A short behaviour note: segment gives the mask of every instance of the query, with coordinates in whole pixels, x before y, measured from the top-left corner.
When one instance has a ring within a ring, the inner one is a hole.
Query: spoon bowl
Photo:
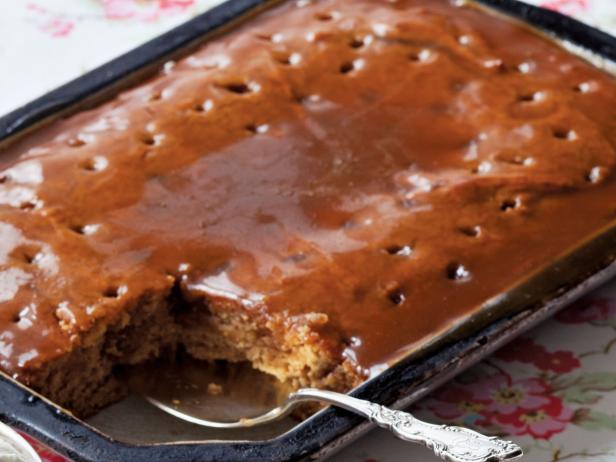
[[[290,391],[272,376],[252,368],[248,363],[229,364],[224,362],[211,362],[199,361],[188,358],[182,358],[175,362],[153,362],[132,371],[129,381],[131,388],[143,396],[152,404],[175,417],[200,425],[216,428],[241,428],[270,422],[286,415],[288,411],[287,401]]]

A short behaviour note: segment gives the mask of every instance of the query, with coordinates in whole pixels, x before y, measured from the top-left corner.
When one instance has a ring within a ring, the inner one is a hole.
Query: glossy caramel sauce
[[[57,122],[4,151],[0,193],[0,367],[19,378],[88,340],[87,333],[117,319],[139,300],[168,292],[177,280],[186,294],[239,306],[248,314],[286,313],[291,323],[309,313],[323,313],[313,327],[333,350],[367,370],[428,339],[614,220],[616,209],[616,85],[614,79],[523,26],[446,0],[288,1],[207,44],[187,58],[168,64],[159,76],[100,107]]]

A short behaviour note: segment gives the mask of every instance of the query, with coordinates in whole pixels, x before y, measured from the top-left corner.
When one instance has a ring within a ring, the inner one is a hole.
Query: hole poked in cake
[[[274,43],[278,43],[282,42],[284,36],[280,33],[258,33],[254,36],[261,40]]]
[[[13,324],[17,324],[21,328],[28,328],[32,326],[32,317],[36,318],[36,312],[32,310],[34,305],[27,305],[21,309],[13,315],[11,320]]]
[[[534,62],[530,61],[526,61],[519,63],[515,68],[516,71],[522,74],[528,74],[532,72],[535,68],[536,66]]]
[[[348,74],[354,71],[356,71],[363,68],[365,63],[364,64],[364,60],[360,59],[354,59],[356,60],[344,62],[340,67],[338,71],[342,74]]]
[[[516,166],[520,166],[529,167],[535,164],[535,160],[532,156],[514,153],[510,153],[504,152],[505,153],[500,153],[495,156],[496,161]]]
[[[94,156],[94,157],[86,159],[80,163],[80,167],[84,170],[94,172],[101,171],[106,169],[109,163],[106,157],[102,156]]]
[[[479,226],[463,226],[459,228],[458,228],[461,233],[466,236],[474,238],[480,237],[482,233],[481,227]]]
[[[74,148],[81,147],[85,145],[86,145],[86,141],[80,136],[78,134],[78,136],[70,138],[66,141],[66,144],[70,147]]]
[[[488,58],[483,60],[482,64],[483,68],[493,72],[502,74],[508,72],[508,67],[506,63],[502,59],[498,58]]]
[[[155,102],[159,101],[163,99],[163,95],[162,91],[158,90],[156,90],[149,94],[148,98],[147,96],[147,101],[151,102]]]
[[[245,130],[252,134],[263,134],[269,131],[269,125],[267,124],[260,124],[250,123],[245,126]]]
[[[37,250],[33,249],[26,249],[23,254],[23,258],[25,263],[29,265],[31,265],[35,264],[42,258],[42,254]]]
[[[103,297],[108,298],[116,299],[121,297],[123,295],[128,291],[128,287],[121,285],[109,285],[102,293]]]
[[[147,148],[151,148],[156,146],[160,146],[165,138],[165,135],[161,133],[146,133],[141,136],[140,140],[143,145]]]
[[[145,136],[147,137],[143,137],[142,142],[147,146],[153,146],[157,143],[156,142],[153,136]]]
[[[24,261],[28,264],[33,264],[36,262],[37,256],[39,254],[25,253],[24,256]]]
[[[309,105],[318,103],[321,101],[321,97],[316,94],[308,94],[302,91],[295,89],[292,90],[293,100],[295,102],[302,105]]]
[[[471,35],[463,34],[458,36],[456,40],[460,45],[465,47],[471,45],[473,39]]]
[[[318,12],[315,14],[315,18],[319,21],[328,22],[326,21],[331,21],[338,18],[340,15],[338,12],[334,11],[321,11],[323,12]]]
[[[492,171],[493,167],[492,163],[489,161],[482,161],[475,167],[471,170],[471,173],[476,174],[486,174]]]
[[[364,46],[364,42],[362,39],[356,38],[352,38],[349,42],[349,46],[354,49],[358,49]]]
[[[402,256],[406,257],[411,255],[413,251],[413,248],[409,245],[398,245],[394,244],[386,247],[385,250],[389,255]]]
[[[522,205],[522,200],[520,196],[515,196],[517,197],[512,197],[506,198],[500,202],[500,211],[505,213],[513,211],[520,208]]]
[[[350,48],[357,50],[369,45],[373,42],[374,39],[372,35],[369,34],[362,36],[352,36],[348,43]]]
[[[224,86],[225,89],[230,92],[238,94],[242,94],[249,93],[250,89],[248,85],[242,82],[238,83],[230,83]]]
[[[276,52],[273,55],[274,60],[283,65],[288,66],[293,66],[299,64],[301,61],[301,55],[298,53]]]
[[[400,287],[396,287],[394,288],[389,290],[387,296],[391,303],[392,303],[397,306],[403,305],[405,302],[407,298],[405,291],[401,288]]]
[[[35,244],[31,244],[27,243],[29,244],[20,245],[15,248],[10,252],[9,256],[11,260],[17,263],[22,263],[26,265],[34,265],[42,259],[44,255],[40,246]]]
[[[406,302],[407,298],[407,292],[406,288],[400,282],[393,280],[386,282],[383,286],[379,287],[378,291],[383,294],[383,295],[390,304],[394,306],[398,306],[402,305]]]
[[[586,174],[585,179],[588,182],[594,184],[600,183],[604,178],[605,176],[605,171],[602,167],[598,166],[594,166],[596,167],[591,168],[589,172]]]
[[[412,62],[419,63],[427,62],[434,58],[434,53],[427,49],[422,49],[413,52],[408,55],[408,59]]]
[[[472,276],[470,271],[462,264],[458,262],[452,262],[447,265],[446,270],[446,274],[447,278],[453,281],[461,282],[465,282],[470,281]]]
[[[246,95],[260,90],[260,86],[258,83],[251,81],[246,81],[239,79],[235,80],[231,80],[219,82],[215,85],[218,87],[230,93],[241,95]]]
[[[578,93],[583,93],[581,94],[589,93],[594,90],[597,86],[597,84],[593,82],[581,82],[573,87],[573,90]]]
[[[86,225],[79,224],[76,224],[69,226],[69,229],[75,233],[82,235],[91,235],[95,233],[99,230],[100,226],[101,225],[95,224],[84,224]]]
[[[560,140],[571,141],[577,140],[578,136],[575,130],[559,127],[552,129],[553,138]]]
[[[546,95],[545,92],[540,91],[537,91],[533,92],[523,93],[518,96],[518,101],[522,103],[534,103],[539,102],[546,99]]]
[[[200,113],[208,112],[212,110],[214,106],[214,102],[210,99],[206,99],[205,101],[195,102],[192,107],[193,111]]]
[[[19,206],[19,209],[26,212],[31,211],[37,208],[39,204],[38,201],[34,200],[23,201]]]

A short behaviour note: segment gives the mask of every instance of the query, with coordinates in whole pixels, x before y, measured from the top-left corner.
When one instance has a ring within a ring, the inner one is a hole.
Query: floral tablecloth
[[[616,281],[560,313],[554,318],[496,353],[417,405],[414,412],[430,421],[463,424],[487,433],[507,436],[525,447],[527,462],[583,461],[616,462]],[[0,89],[0,115],[203,11],[221,1],[213,0],[14,0],[3,6],[0,16]],[[384,431],[376,430],[331,459],[335,462],[390,462],[433,460],[427,451],[395,439]],[[537,4],[570,14],[616,34],[616,0],[531,0]],[[65,462],[63,458],[30,439],[46,462]]]

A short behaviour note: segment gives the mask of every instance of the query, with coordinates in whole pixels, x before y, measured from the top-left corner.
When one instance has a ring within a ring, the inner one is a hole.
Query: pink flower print
[[[425,402],[423,406],[439,418],[449,421],[460,420],[469,425],[487,426],[491,424],[495,415],[511,415],[540,408],[549,404],[551,398],[549,394],[551,390],[548,384],[543,380],[536,378],[512,381],[506,374],[494,374],[471,384],[449,386],[442,389]]]
[[[194,0],[159,0],[158,2],[160,10],[169,9],[180,10],[184,10],[190,7],[194,4]]]
[[[102,4],[104,9],[106,19],[117,20],[130,18],[134,16],[136,12],[134,1],[130,0],[102,0]]]
[[[75,27],[75,23],[70,20],[62,18],[51,18],[40,25],[40,29],[45,32],[54,37],[63,37],[68,36]]]
[[[566,373],[580,367],[580,361],[572,352],[563,350],[552,352],[547,351],[543,346],[536,343],[532,339],[526,338],[521,338],[511,343],[495,353],[495,357],[504,361],[517,361],[535,365],[539,370],[556,372],[557,373]]]
[[[140,22],[145,23],[159,20],[164,17],[184,13],[195,4],[195,0],[152,0],[148,1],[130,0],[99,0],[102,8],[101,14],[83,16],[66,14],[62,10],[58,12],[50,10],[35,2],[28,3],[27,7],[37,27],[53,37],[64,37],[70,34],[78,25],[83,26],[86,22],[94,20],[117,20]]]
[[[450,421],[462,418],[466,422],[480,417],[480,413],[484,410],[486,404],[475,401],[472,391],[463,387],[453,386],[449,386],[440,390],[424,404],[432,413],[440,418],[445,419]]]
[[[544,347],[534,342],[533,339],[521,337],[517,339],[499,350],[495,353],[495,357],[501,360],[510,362],[517,361],[524,363],[532,364],[538,355],[543,355],[547,352]]]
[[[542,406],[548,403],[550,398],[545,394],[550,391],[550,387],[543,380],[536,378],[512,381],[507,376],[500,374],[496,374],[474,385],[474,399],[486,405],[484,414],[488,415],[493,413],[506,414],[506,415],[515,413],[521,410],[531,410]]]
[[[74,20],[61,14],[51,12],[42,6],[36,3],[28,3],[27,8],[33,15],[33,22],[38,29],[53,37],[66,37],[72,32],[76,24]]]
[[[574,414],[573,410],[565,406],[559,398],[550,395],[542,405],[529,409],[524,409],[520,408],[517,412],[510,414],[493,414],[490,419],[510,435],[529,435],[536,439],[550,439],[552,436],[565,430],[567,426],[572,419]]]
[[[557,351],[552,353],[548,353],[544,355],[538,355],[533,363],[541,370],[546,371],[551,371],[557,373],[567,373],[581,366],[580,360],[570,351]]]
[[[566,14],[572,15],[588,9],[588,0],[549,0],[541,3],[540,6],[560,12]]]
[[[177,14],[183,12],[190,7],[194,5],[195,0],[159,0],[151,2],[147,4],[141,4],[135,0],[102,0],[106,19],[114,20],[135,19],[142,21],[151,21],[158,20],[163,15]]]
[[[563,311],[559,312],[554,318],[561,322],[568,324],[575,324],[588,323],[600,325],[612,317],[616,317],[616,301],[612,299],[597,297],[595,298],[586,298],[579,301]]]

